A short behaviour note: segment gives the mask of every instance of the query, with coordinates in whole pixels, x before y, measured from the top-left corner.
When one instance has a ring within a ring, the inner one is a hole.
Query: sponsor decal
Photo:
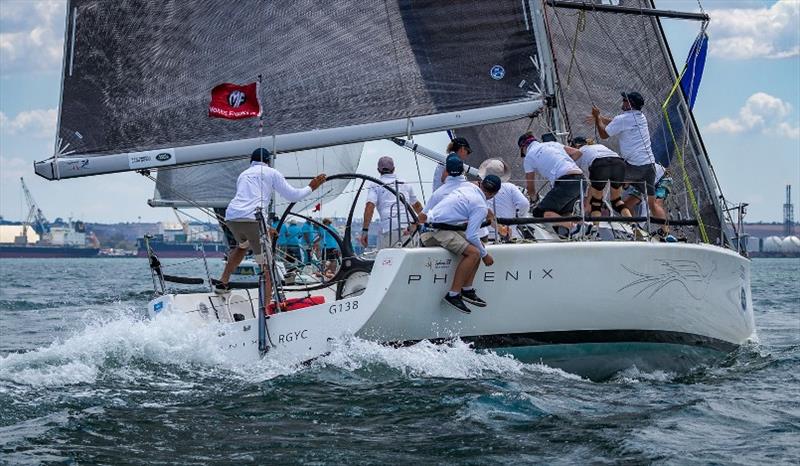
[[[129,169],[136,170],[162,166],[175,165],[176,162],[174,154],[174,149],[162,149],[160,150],[132,153],[128,155],[129,161]]]
[[[163,309],[163,302],[158,302],[154,304],[153,309],[154,313],[157,313],[162,311]]]
[[[425,266],[430,269],[449,269],[452,264],[452,258],[443,259],[439,259],[435,260],[428,256]]]
[[[383,266],[391,266],[392,264],[393,263],[391,258],[387,258],[383,260],[382,263]]]
[[[500,80],[504,78],[505,74],[505,70],[503,66],[499,65],[495,65],[491,68],[490,73],[490,75],[492,79],[496,80]]]
[[[71,160],[67,162],[69,169],[73,171],[77,171],[87,169],[89,164],[89,159],[79,159],[77,160]]]

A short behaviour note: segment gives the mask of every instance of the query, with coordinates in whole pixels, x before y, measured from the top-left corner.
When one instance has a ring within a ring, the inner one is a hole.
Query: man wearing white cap
[[[515,218],[521,216],[526,216],[530,208],[530,202],[517,186],[512,183],[508,182],[511,176],[510,167],[501,159],[487,159],[479,167],[479,176],[482,180],[489,175],[496,175],[501,181],[501,187],[495,196],[489,201],[488,206],[498,218]],[[517,227],[513,225],[509,226],[499,225],[497,229],[501,238],[508,240],[521,237]],[[489,228],[489,240],[495,239],[495,229]]]
[[[393,159],[388,156],[384,156],[379,159],[377,168],[380,175],[380,180],[383,185],[374,185],[370,187],[367,196],[367,201],[364,212],[362,233],[360,240],[362,246],[367,247],[369,226],[376,209],[380,218],[381,230],[378,249],[397,246],[402,246],[409,237],[409,224],[414,223],[410,219],[404,203],[391,191],[384,186],[388,186],[393,189],[419,214],[422,210],[422,206],[416,196],[412,187],[396,177],[394,173],[395,168]]]

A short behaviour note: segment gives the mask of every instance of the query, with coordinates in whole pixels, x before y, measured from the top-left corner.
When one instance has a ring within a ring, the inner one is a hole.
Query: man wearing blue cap
[[[262,250],[266,245],[260,244],[260,230],[255,214],[257,208],[261,207],[265,214],[274,190],[290,202],[296,202],[303,199],[325,182],[326,174],[320,174],[313,178],[306,187],[299,189],[290,185],[282,174],[269,166],[270,152],[264,148],[255,150],[252,154],[250,166],[240,174],[237,180],[236,194],[227,207],[225,215],[226,224],[233,234],[238,244],[231,252],[220,280],[214,280],[216,290],[224,292],[228,289],[228,282],[231,274],[241,262],[249,248],[253,250],[256,261],[264,268],[268,265]],[[271,296],[271,284],[269,274],[265,274],[266,296]]]
[[[442,185],[435,190],[425,206],[422,213],[427,213],[451,192],[456,189],[463,183],[467,183],[467,178],[463,175],[464,169],[464,164],[461,158],[456,153],[452,152],[448,155],[444,166],[447,176]]]
[[[420,236],[424,246],[429,247],[440,246],[461,258],[455,272],[451,288],[442,300],[457,310],[467,314],[471,313],[464,300],[479,307],[486,307],[486,302],[477,295],[473,287],[473,281],[481,261],[487,266],[491,266],[494,261],[481,242],[479,230],[488,213],[487,200],[492,198],[500,190],[501,180],[496,175],[488,175],[478,186],[471,183],[462,183],[437,203],[426,213],[419,214],[420,222],[424,223],[431,229]]]
[[[594,123],[601,139],[607,139],[613,136],[619,136],[620,156],[626,161],[625,182],[635,186],[646,193],[649,207],[653,217],[666,219],[665,210],[656,202],[655,191],[655,159],[652,150],[648,123],[646,117],[641,111],[645,101],[640,92],[622,92],[622,113],[613,118],[601,116],[600,111],[597,107],[593,107],[591,119]]]

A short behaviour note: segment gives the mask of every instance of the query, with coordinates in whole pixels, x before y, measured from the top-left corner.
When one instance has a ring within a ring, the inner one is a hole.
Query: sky
[[[796,219],[800,200],[800,0],[762,1],[738,0],[707,0],[700,2],[712,19],[709,27],[710,51],[694,111],[707,149],[727,200],[749,203],[747,221],[781,221],[786,184],[792,184]],[[0,0],[0,216],[19,221],[28,212],[18,179],[22,176],[45,215],[52,221],[55,217],[76,217],[89,222],[174,221],[171,209],[153,209],[145,203],[153,194],[153,183],[134,172],[59,181],[47,181],[33,174],[32,162],[52,156],[59,98],[65,12],[64,0]],[[399,177],[417,181],[417,167],[410,153],[387,142],[367,143],[358,172],[373,175],[380,155],[394,155]],[[662,21],[673,53],[679,61],[685,56],[700,27],[695,21],[666,20]],[[697,0],[664,0],[656,2],[659,8],[699,12]],[[443,152],[448,139],[444,133],[416,136],[417,143]],[[420,171],[427,182],[433,170],[433,163],[420,158]],[[335,203],[323,209],[324,215],[343,214],[344,207]]]

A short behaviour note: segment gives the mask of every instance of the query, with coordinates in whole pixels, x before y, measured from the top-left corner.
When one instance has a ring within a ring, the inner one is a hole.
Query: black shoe
[[[461,295],[452,296],[448,294],[442,299],[451,306],[457,310],[466,314],[470,314],[471,311],[466,305],[463,301]]]
[[[469,290],[463,290],[462,288],[461,294],[462,300],[479,307],[485,307],[487,303],[484,300],[477,296],[475,289]]]

